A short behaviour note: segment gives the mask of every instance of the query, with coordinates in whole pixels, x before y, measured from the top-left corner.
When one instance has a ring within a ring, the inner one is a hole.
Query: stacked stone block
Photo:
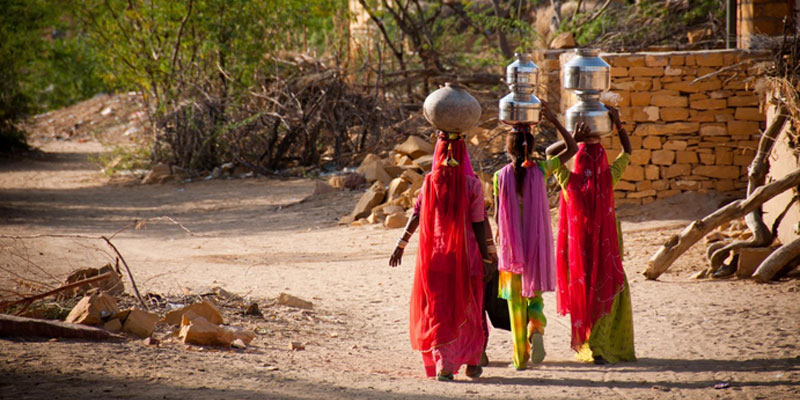
[[[738,191],[746,188],[747,167],[753,158],[765,119],[759,96],[750,88],[755,84],[747,79],[754,71],[748,63],[717,73],[721,69],[739,64],[749,58],[764,57],[762,53],[740,50],[715,50],[710,51],[650,53],[605,53],[600,56],[612,66],[612,82],[610,92],[619,96],[606,96],[600,100],[616,97],[618,109],[629,133],[633,149],[631,164],[616,189],[617,204],[645,204],[686,191]],[[619,154],[621,147],[617,136],[602,139],[611,160]],[[574,103],[576,97],[566,90],[561,92],[561,107],[562,111]],[[560,64],[564,65],[574,53],[568,52],[560,55]],[[712,75],[693,83],[695,78]]]

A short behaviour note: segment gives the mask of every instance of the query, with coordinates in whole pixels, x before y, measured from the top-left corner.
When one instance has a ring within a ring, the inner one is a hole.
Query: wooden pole
[[[800,255],[800,237],[791,242],[780,247],[770,254],[759,266],[753,275],[754,280],[760,283],[764,283],[768,282],[785,266]]]

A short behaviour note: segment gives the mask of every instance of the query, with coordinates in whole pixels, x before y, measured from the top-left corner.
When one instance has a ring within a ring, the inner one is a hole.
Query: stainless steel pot
[[[503,122],[510,125],[527,124],[531,125],[540,122],[541,116],[541,102],[537,97],[531,94],[526,94],[510,93],[501,99],[499,103],[499,119]]]
[[[423,105],[423,114],[427,120],[439,130],[450,133],[454,133],[463,132],[475,126],[479,120],[481,115],[481,109],[480,105],[476,99],[460,86],[447,82],[445,86],[431,93],[426,99]]]
[[[533,93],[538,84],[539,72],[539,68],[531,59],[531,54],[527,53],[515,53],[516,60],[506,67],[506,82],[509,86],[512,92],[520,94],[524,93],[529,94]]]
[[[577,56],[571,59],[562,69],[562,84],[565,89],[574,90],[578,93],[599,93],[610,89],[610,65],[599,57],[599,50],[591,49],[576,49]]]
[[[589,126],[593,133],[602,136],[608,136],[613,130],[613,125],[607,109],[599,100],[599,95],[591,94],[579,94],[580,101],[568,109],[565,114],[565,126],[568,130],[573,131],[579,122],[583,122]]]

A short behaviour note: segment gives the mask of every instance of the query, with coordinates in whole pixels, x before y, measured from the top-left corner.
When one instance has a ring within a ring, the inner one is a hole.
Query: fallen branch
[[[770,254],[759,266],[753,275],[754,280],[760,283],[765,283],[769,281],[790,262],[800,256],[800,238],[798,238],[793,241],[780,247]]]
[[[142,297],[139,291],[130,269],[127,263],[122,255],[109,239],[104,236],[102,238],[112,250],[116,253],[126,270],[137,298],[145,309],[145,310],[149,311],[149,307]]]
[[[124,338],[105,330],[93,327],[59,321],[53,321],[13,316],[0,314],[0,337],[34,337],[57,338],[65,338],[91,340],[124,340]]]
[[[680,233],[672,236],[651,258],[648,262],[648,267],[643,273],[647,279],[655,280],[674,263],[677,258],[708,233],[723,223],[742,216],[754,210],[770,199],[787,190],[800,184],[800,167],[793,172],[778,180],[755,190],[752,195],[744,199],[737,200],[707,216],[700,220],[695,220]]]
[[[58,287],[58,288],[39,294],[14,301],[9,301],[0,303],[0,310],[4,311],[10,307],[21,304],[29,303],[61,292],[73,288],[107,279],[111,276],[112,272],[108,272],[103,274]]]

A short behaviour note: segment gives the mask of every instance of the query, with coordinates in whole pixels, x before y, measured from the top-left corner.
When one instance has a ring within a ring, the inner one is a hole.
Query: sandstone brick
[[[613,192],[613,197],[616,199],[622,199],[626,197],[627,192],[617,190]]]
[[[717,110],[713,110],[714,120],[717,122],[726,122],[734,120],[734,110],[729,108],[725,108],[727,109]]]
[[[734,154],[733,160],[733,164],[736,165],[741,166],[745,166],[749,165],[752,161],[754,157],[755,156],[751,153],[749,154]]]
[[[699,162],[698,156],[696,152],[690,151],[676,151],[676,162],[678,163],[695,164]]]
[[[652,196],[648,197],[642,198],[642,205],[647,205],[652,203],[655,202],[656,198],[657,197]]]
[[[662,147],[661,139],[657,136],[646,136],[642,141],[641,147],[645,148],[646,149],[661,149]]]
[[[727,124],[728,134],[736,136],[741,135],[749,135],[756,134],[760,133],[760,127],[759,122],[755,121],[728,121]]]
[[[665,179],[674,178],[680,176],[684,176],[690,174],[692,170],[691,165],[687,164],[674,164],[661,168],[661,177]]]
[[[722,166],[710,165],[708,166],[704,165],[695,167],[692,171],[693,174],[712,178],[725,179],[735,179],[739,178],[740,174],[739,168],[734,166]]]
[[[659,199],[671,197],[681,193],[681,190],[663,190],[658,192],[657,197]]]
[[[704,92],[702,93],[691,93],[688,98],[689,98],[690,101],[707,99],[711,98]]]
[[[716,157],[715,165],[733,165],[733,152],[726,148],[722,147],[717,147],[715,150],[715,159]]]
[[[689,110],[689,116],[688,120],[692,122],[714,122],[715,118],[713,114],[707,111]]]
[[[657,192],[653,189],[649,189],[647,190],[640,191],[634,192],[629,192],[626,197],[630,199],[640,199],[645,197],[656,196]]]
[[[657,150],[652,152],[651,157],[651,163],[659,165],[668,165],[672,164],[675,159],[675,152],[670,150]]]
[[[701,163],[705,165],[714,165],[716,159],[714,154],[712,153],[698,153],[699,158]]]
[[[703,51],[695,54],[695,59],[698,66],[717,67],[725,65],[725,59],[724,57],[725,53],[713,51]]]
[[[636,149],[632,151],[630,159],[630,163],[634,165],[644,165],[649,164],[650,159],[651,155],[651,151],[647,149]]]
[[[696,74],[699,76],[703,76],[716,72],[717,70],[716,68],[706,67],[698,67],[696,70]],[[715,79],[717,78],[713,78],[711,79]]]
[[[642,78],[645,79],[652,79],[652,90],[655,91],[661,90],[662,88],[661,80],[658,78]]]
[[[639,124],[636,128],[635,133],[643,136],[652,135],[671,135],[680,134],[695,133],[699,131],[700,125],[699,123],[691,122],[673,122],[675,123],[659,124]]]
[[[722,82],[718,80],[708,81],[700,81],[693,84],[691,80],[686,80],[679,82],[674,82],[663,85],[665,89],[673,90],[677,90],[681,92],[688,93],[695,93],[711,91],[720,89],[722,86]]]
[[[629,165],[626,169],[622,177],[624,179],[631,181],[639,181],[644,179],[644,167],[637,165]]]
[[[727,135],[728,132],[725,124],[715,123],[702,123],[699,132],[701,136],[714,136]]]
[[[606,57],[606,59],[611,65],[621,67],[645,67],[645,61],[644,56],[638,55],[632,55],[630,56],[624,56]]]
[[[708,93],[708,94],[710,98],[719,99],[726,99],[732,96],[732,92],[728,90],[716,90],[718,91],[713,91]]]
[[[645,66],[650,67],[663,67],[669,65],[669,57],[665,55],[645,55]]]
[[[628,68],[624,67],[620,67],[612,66],[610,72],[612,78],[622,77],[626,77],[629,76]]]
[[[630,106],[646,106],[650,104],[651,96],[650,92],[634,92],[630,94]]]
[[[753,95],[735,95],[737,96],[728,97],[727,100],[728,107],[754,106],[759,105],[759,101],[757,96]]]
[[[684,75],[684,68],[675,67],[671,66],[667,66],[664,70],[664,75],[667,76],[679,76]]]
[[[655,77],[664,75],[664,68],[656,67],[630,67],[629,70],[629,75],[635,77]]]
[[[744,90],[748,89],[748,84],[743,81],[744,80],[737,79],[733,79],[729,81],[728,81],[724,84],[724,88],[726,89],[737,90]]]
[[[695,66],[696,64],[695,56],[690,54],[691,55],[685,55],[685,62],[684,60],[685,65],[690,66]]]
[[[669,65],[674,66],[681,66],[685,64],[685,56],[674,55],[669,57]]]
[[[687,190],[694,191],[700,188],[700,182],[693,180],[684,179],[680,179],[675,181],[671,185],[671,189]]]
[[[676,150],[681,151],[686,149],[688,145],[688,142],[683,140],[669,140],[662,146],[666,150]]]
[[[722,99],[704,99],[700,100],[690,101],[690,106],[692,109],[707,110],[713,110],[726,108],[727,104],[726,100]]]
[[[679,121],[686,121],[689,117],[689,110],[685,108],[664,107],[660,109],[661,119],[666,122]],[[633,101],[633,95],[632,97],[632,103]]]
[[[755,121],[761,121],[765,120],[765,116],[758,108],[754,107],[736,107],[734,118],[738,120]]]
[[[642,180],[644,181],[637,182],[636,185],[636,191],[643,191],[652,189],[652,182],[649,180]]]
[[[715,182],[715,190],[719,192],[724,192],[731,191],[735,189],[734,182],[732,179],[720,179]]]
[[[661,107],[684,107],[688,106],[689,101],[687,97],[681,96],[658,95],[654,95],[651,99],[650,104]]]
[[[669,181],[665,180],[656,180],[652,182],[652,188],[658,191],[661,191],[669,188]]]
[[[620,180],[615,187],[615,190],[624,191],[635,191],[636,187],[634,183],[624,180]]]
[[[621,82],[617,81],[611,81],[611,89],[614,90],[640,91],[646,91],[652,89],[652,80],[644,81],[646,80],[641,80],[637,81],[625,81]]]
[[[643,107],[641,111],[646,117],[646,121],[654,122],[659,120],[659,107],[653,106],[649,106],[647,107]]]

